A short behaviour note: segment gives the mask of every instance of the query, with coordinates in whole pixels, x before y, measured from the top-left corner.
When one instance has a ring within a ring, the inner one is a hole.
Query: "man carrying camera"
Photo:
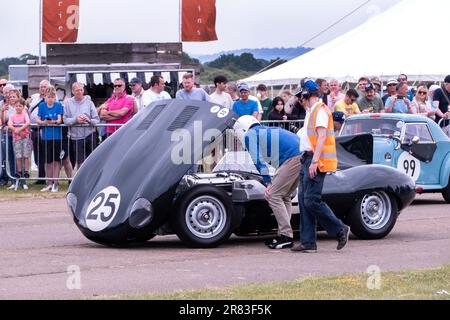
[[[413,113],[411,106],[411,101],[407,98],[408,90],[408,85],[404,83],[399,83],[396,88],[396,95],[388,98],[386,102],[386,113],[402,113],[404,114],[409,113]]]

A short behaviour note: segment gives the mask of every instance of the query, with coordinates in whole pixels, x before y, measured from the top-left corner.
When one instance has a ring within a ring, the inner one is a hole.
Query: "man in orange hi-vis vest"
[[[342,249],[347,243],[350,231],[349,227],[336,217],[326,203],[322,201],[322,190],[326,173],[336,171],[337,166],[336,148],[333,121],[332,116],[327,106],[318,98],[320,92],[315,82],[308,80],[296,95],[307,112],[303,128],[299,131],[300,141],[300,152],[303,153],[298,196],[300,209],[300,244],[290,250],[297,252],[317,252],[316,238],[316,226],[318,222],[330,235],[335,236],[338,242],[337,250]]]

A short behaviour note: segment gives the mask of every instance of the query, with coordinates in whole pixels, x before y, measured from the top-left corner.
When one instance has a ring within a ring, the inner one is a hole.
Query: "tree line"
[[[270,60],[258,59],[251,53],[242,53],[241,55],[229,54],[224,54],[212,61],[204,64],[201,64],[199,60],[191,57],[187,53],[183,53],[182,58],[182,63],[189,64],[197,64],[201,65],[201,76],[200,81],[206,83],[210,83],[216,74],[220,73],[223,74],[232,81],[247,77],[265,68],[272,68],[287,61],[279,58]],[[0,60],[0,76],[7,77],[9,65],[23,65],[27,63],[27,60],[36,59],[39,57],[29,54],[24,54],[19,57],[8,57]]]
[[[9,73],[8,69],[9,65],[25,65],[27,62],[27,60],[37,60],[38,58],[39,57],[29,54],[24,54],[19,57],[10,57],[4,58],[0,60],[0,76],[3,77],[7,77],[8,73]]]

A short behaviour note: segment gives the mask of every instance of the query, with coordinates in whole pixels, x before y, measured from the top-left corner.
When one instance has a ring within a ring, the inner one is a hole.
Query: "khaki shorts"
[[[18,140],[14,141],[14,145],[13,146],[16,159],[17,158],[28,158],[31,156],[32,146],[31,140],[28,138]]]

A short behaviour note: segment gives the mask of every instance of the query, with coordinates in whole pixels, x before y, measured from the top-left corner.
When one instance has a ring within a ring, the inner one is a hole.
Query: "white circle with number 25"
[[[419,160],[411,155],[407,152],[403,152],[400,156],[397,163],[397,169],[402,172],[409,176],[415,181],[417,181],[420,175],[421,171],[421,164]]]
[[[111,186],[106,188],[97,194],[93,199],[89,205],[87,210],[86,217],[86,222],[87,226],[90,230],[95,232],[102,231],[110,225],[119,209],[121,197],[119,191],[115,186]]]

